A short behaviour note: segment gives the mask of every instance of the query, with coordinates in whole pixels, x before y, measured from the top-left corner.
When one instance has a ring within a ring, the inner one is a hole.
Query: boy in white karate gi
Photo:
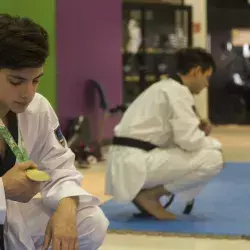
[[[199,118],[195,109],[194,99],[193,95],[200,93],[203,89],[209,85],[209,80],[215,69],[215,64],[212,56],[202,49],[198,48],[187,48],[176,52],[176,74],[166,79],[155,83],[138,96],[125,112],[119,124],[115,127],[113,143],[109,151],[106,178],[106,193],[113,196],[117,202],[133,202],[141,210],[148,213],[158,219],[167,220],[175,219],[175,215],[165,210],[159,200],[161,196],[173,194],[181,196],[186,201],[193,200],[208,182],[221,171],[223,164],[221,145],[218,141],[208,136],[211,130],[210,125]]]
[[[47,99],[36,92],[40,79],[43,74],[43,67],[48,55],[48,34],[43,28],[29,19],[2,14],[0,18],[0,117],[7,127],[21,149],[26,149],[29,155],[30,162],[17,163],[14,155],[1,136],[0,139],[0,176],[0,241],[2,249],[13,250],[30,250],[47,249],[62,250],[95,250],[99,248],[104,239],[108,225],[108,221],[99,207],[99,200],[82,189],[82,176],[76,169],[74,165],[74,155],[68,147],[60,129],[59,121],[53,109]],[[39,169],[48,173],[52,177],[49,181],[40,183],[28,179],[25,171],[30,167]],[[42,198],[32,199],[38,192],[41,192]]]

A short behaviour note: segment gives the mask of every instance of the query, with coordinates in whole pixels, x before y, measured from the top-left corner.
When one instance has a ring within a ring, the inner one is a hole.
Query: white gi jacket
[[[171,78],[163,80],[154,84],[144,91],[129,107],[122,118],[120,122],[115,128],[115,136],[134,138],[149,142],[159,147],[149,152],[144,151],[140,149],[115,145],[111,146],[108,156],[108,165],[106,175],[106,193],[113,196],[116,201],[125,202],[131,201],[142,188],[159,185],[167,185],[168,190],[175,193],[180,191],[184,191],[188,184],[187,179],[188,173],[200,169],[207,174],[197,173],[197,176],[201,176],[207,180],[219,171],[221,164],[221,156],[219,152],[221,145],[218,141],[210,137],[206,137],[204,132],[197,128],[200,122],[193,109],[194,105],[194,99],[188,88]],[[201,184],[200,180],[190,180],[190,190],[192,185],[198,182]],[[179,180],[180,183],[176,184],[175,180]],[[202,168],[209,168],[208,172]],[[214,154],[214,150],[219,151]],[[212,157],[214,162],[210,162]]]
[[[42,95],[37,93],[32,101],[24,113],[18,114],[18,124],[19,134],[21,133],[24,141],[22,142],[19,135],[19,146],[24,146],[28,152],[30,159],[34,161],[38,166],[39,169],[47,172],[51,177],[50,181],[41,185],[41,193],[44,204],[51,209],[56,209],[58,202],[63,198],[73,196],[80,196],[80,206],[99,205],[99,200],[88,193],[82,188],[82,183],[83,177],[80,172],[75,169],[74,162],[75,158],[73,152],[68,148],[60,129],[58,118],[50,104]],[[0,177],[0,224],[7,222],[7,228],[25,245],[28,246],[33,244],[23,231],[22,226],[24,222],[18,207],[19,203],[5,199],[5,194],[2,181]]]

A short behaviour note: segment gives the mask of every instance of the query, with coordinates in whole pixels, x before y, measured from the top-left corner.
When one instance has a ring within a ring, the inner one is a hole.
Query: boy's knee
[[[90,206],[92,207],[87,207],[79,210],[78,213],[78,223],[79,245],[79,249],[84,249],[95,250],[99,248],[102,244],[106,236],[107,231],[109,223],[103,212],[99,207],[95,206]]]

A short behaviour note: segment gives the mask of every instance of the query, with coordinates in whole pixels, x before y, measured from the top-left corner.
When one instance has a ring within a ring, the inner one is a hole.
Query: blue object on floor
[[[176,199],[169,208],[168,211],[175,213],[177,216],[177,221],[158,221],[152,218],[136,218],[132,216],[139,211],[132,204],[118,204],[112,200],[107,202],[102,205],[103,210],[110,222],[109,230],[122,231],[132,231],[150,233],[169,233],[178,235],[185,234],[196,236],[202,235],[211,236],[239,237],[246,236],[250,236],[250,163],[227,163],[225,167],[218,176],[213,179],[203,190],[196,199],[195,205],[190,215],[183,215],[182,212],[186,203]]]

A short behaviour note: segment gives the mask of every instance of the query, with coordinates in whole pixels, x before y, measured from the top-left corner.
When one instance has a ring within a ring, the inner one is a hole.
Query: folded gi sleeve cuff
[[[52,209],[56,209],[59,203],[63,198],[72,197],[79,197],[79,205],[83,206],[86,204],[87,206],[94,205],[98,205],[100,204],[100,200],[96,197],[93,196],[87,192],[80,186],[75,183],[77,182],[71,181],[65,181],[64,183],[50,190],[49,191],[43,199],[44,204]]]

